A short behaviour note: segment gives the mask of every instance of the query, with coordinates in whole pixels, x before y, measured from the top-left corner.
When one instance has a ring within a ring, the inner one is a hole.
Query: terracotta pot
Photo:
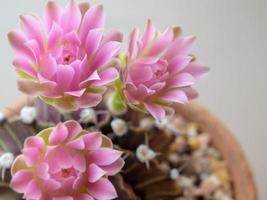
[[[200,105],[195,102],[185,105],[176,105],[176,112],[182,116],[189,121],[199,124],[200,128],[204,131],[210,135],[211,140],[213,144],[221,153],[227,164],[233,181],[235,197],[236,200],[257,200],[258,198],[257,190],[255,182],[248,162],[240,146],[233,136],[231,132],[224,126],[222,122]],[[32,104],[33,100],[24,98],[20,100],[9,106],[13,110],[19,111],[23,106],[28,104]],[[4,112],[7,117],[11,117],[14,115],[14,111],[6,109]]]

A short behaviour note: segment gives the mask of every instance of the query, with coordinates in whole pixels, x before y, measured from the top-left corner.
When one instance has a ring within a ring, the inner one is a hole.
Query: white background
[[[267,55],[267,1],[263,0],[160,0],[129,0],[95,1],[91,3],[103,3],[107,16],[106,29],[119,29],[126,34],[125,41],[129,32],[134,26],[144,27],[147,18],[151,18],[161,30],[170,25],[179,25],[183,27],[185,34],[194,34],[198,37],[195,53],[201,61],[211,68],[211,72],[208,77],[197,85],[201,95],[199,101],[227,124],[241,144],[251,164],[258,183],[261,199],[267,199],[267,151],[267,80],[267,67],[266,63]],[[46,1],[42,0],[10,0],[1,2],[0,15],[0,109],[22,95],[16,90],[15,79],[15,74],[11,64],[12,52],[8,44],[6,35],[9,30],[16,27],[18,23],[18,16],[23,13],[34,12],[41,14]],[[67,0],[58,0],[64,4]]]

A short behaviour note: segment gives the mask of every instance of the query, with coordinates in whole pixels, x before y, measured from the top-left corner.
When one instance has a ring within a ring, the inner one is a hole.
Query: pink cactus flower
[[[180,29],[177,27],[171,27],[162,33],[157,32],[155,27],[151,21],[148,22],[143,35],[139,38],[139,32],[137,28],[131,33],[126,62],[122,72],[122,79],[123,91],[125,98],[130,106],[137,109],[146,110],[159,120],[164,118],[166,111],[171,103],[186,103],[191,99],[196,97],[197,93],[191,86],[208,71],[208,69],[194,61],[190,53],[191,48],[194,42],[195,38],[190,36],[184,37],[180,35]]]
[[[114,187],[107,177],[114,175],[120,171],[125,163],[121,157],[122,152],[113,149],[111,140],[99,132],[88,132],[82,129],[80,125],[75,121],[68,121],[63,123],[59,123],[56,127],[45,129],[38,134],[30,137],[25,140],[24,147],[21,154],[17,157],[12,166],[11,171],[12,175],[11,186],[16,192],[24,194],[23,198],[27,200],[107,200],[116,198],[117,194]]]
[[[20,90],[29,95],[39,96],[46,102],[64,110],[75,110],[79,108],[96,106],[101,100],[104,87],[118,78],[118,73],[114,66],[114,58],[120,49],[122,37],[121,33],[115,32],[104,34],[103,30],[105,19],[102,6],[90,6],[84,3],[77,6],[74,0],[70,0],[65,9],[53,2],[48,2],[45,11],[43,19],[33,15],[24,15],[20,17],[21,21],[21,30],[14,30],[9,33],[9,40],[11,45],[15,51],[15,57],[13,63],[16,68],[18,79],[18,85]]]

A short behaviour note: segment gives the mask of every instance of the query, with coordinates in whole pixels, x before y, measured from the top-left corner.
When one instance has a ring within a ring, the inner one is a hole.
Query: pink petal
[[[96,165],[96,164],[93,163],[89,165],[88,170],[88,181],[91,183],[93,183],[97,181],[103,176],[104,176],[106,172]]]
[[[165,88],[166,83],[164,82],[160,82],[156,83],[151,86],[150,87],[151,90],[157,90],[155,91],[161,90],[164,86]]]
[[[190,100],[194,99],[198,97],[198,92],[194,89],[190,87],[184,87],[186,88],[182,88],[182,89],[185,93],[188,99]]]
[[[113,31],[109,32],[105,35],[104,36],[102,40],[103,45],[104,44],[108,42],[113,41],[122,42],[123,38],[123,34],[120,32],[116,31]]]
[[[85,49],[87,53],[89,58],[92,57],[99,47],[103,34],[103,29],[101,28],[96,28],[98,29],[94,29],[90,30],[87,36],[85,44]]]
[[[49,172],[48,174],[49,170],[49,165],[47,163],[43,162],[39,164],[36,169],[36,175],[44,180],[48,180],[50,177]]]
[[[91,93],[87,93],[85,94],[76,101],[77,105],[81,108],[83,108],[94,107],[100,103],[102,99],[102,95],[101,94]]]
[[[36,72],[34,68],[34,63],[31,62],[26,56],[22,56],[20,54],[16,55],[16,56],[13,61],[13,65],[16,66],[19,71],[22,71],[29,75],[33,77],[36,77]]]
[[[120,172],[123,167],[125,163],[123,159],[119,158],[118,160],[111,164],[106,166],[101,166],[101,167],[105,172],[106,170],[106,174],[109,176],[112,176]]]
[[[82,154],[76,153],[76,155],[74,155],[73,160],[73,166],[75,169],[80,171],[81,172],[85,172],[86,168],[86,162],[85,158]]]
[[[166,48],[168,48],[173,38],[173,32],[172,28],[170,28],[168,29],[156,39],[151,48],[150,53],[149,51],[148,56],[156,56],[160,54],[166,50]]]
[[[129,103],[134,104],[139,104],[139,102],[131,93],[131,92],[126,91],[128,90],[124,90],[124,93]]]
[[[113,199],[117,197],[117,194],[115,189],[111,182],[107,179],[105,178],[101,178],[100,180],[94,183],[88,183],[88,190],[90,194],[91,195],[95,198],[99,200],[108,200]]]
[[[71,44],[76,46],[80,46],[81,44],[81,42],[78,35],[76,30],[74,30],[68,33],[64,36],[64,39]]]
[[[18,79],[17,81],[18,89],[23,92],[31,96],[35,96],[39,95],[40,91],[43,89],[41,85],[40,84],[35,82],[36,81],[28,80]]]
[[[169,72],[172,73],[176,73],[181,71],[182,70],[188,65],[192,58],[189,56],[181,55],[179,55],[175,57],[170,61],[168,68],[169,68]]]
[[[104,86],[109,84],[115,81],[119,76],[119,75],[118,71],[115,68],[111,67],[113,68],[108,68],[103,71],[99,73],[100,80],[93,81],[92,85],[95,86]]]
[[[103,45],[99,51],[97,53],[95,58],[93,62],[94,69],[97,69],[102,66],[110,62],[112,58],[116,56],[116,55],[119,51],[121,47],[121,43],[113,41],[112,41]]]
[[[75,200],[94,200],[92,197],[86,194],[79,194],[75,196],[74,199]]]
[[[43,50],[44,48],[44,40],[43,36],[44,36],[42,28],[40,23],[36,17],[32,15],[23,15],[21,16],[20,16],[22,28],[23,29],[30,40],[36,40],[38,44],[40,50]]]
[[[72,167],[72,161],[73,159],[69,152],[62,148],[58,148],[54,150],[54,152],[50,152],[54,154],[54,162],[57,162],[59,166],[59,170],[61,168],[66,168],[64,169]]]
[[[109,165],[114,162],[118,159],[119,159],[122,154],[122,152],[113,149],[107,148],[98,148],[100,149],[90,152],[88,157],[90,161],[96,163],[97,165],[104,166]]]
[[[22,152],[24,156],[25,161],[28,167],[29,166],[33,166],[37,160],[39,156],[40,152],[40,150],[34,147],[27,147],[29,148],[24,148],[22,151]]]
[[[153,76],[153,72],[150,66],[137,66],[129,69],[130,71],[129,73],[132,81],[136,83],[139,83],[149,81]]]
[[[199,79],[203,77],[205,75],[206,75],[209,70],[209,68],[201,65],[197,63],[191,63],[182,71],[190,74],[196,79]]]
[[[50,89],[54,89],[57,85],[57,83],[48,79],[44,77],[40,74],[38,72],[37,76],[41,85],[48,87]]]
[[[100,148],[102,143],[102,137],[100,132],[92,132],[88,133],[82,136],[85,146],[87,150],[96,150]]]
[[[58,190],[60,188],[61,184],[57,181],[51,178],[51,179],[46,180],[44,184],[44,189],[45,187],[46,192],[52,192]]]
[[[64,93],[64,94],[76,97],[81,97],[84,93],[86,90],[86,88],[83,89],[75,91],[65,92]]]
[[[64,188],[65,191],[72,191],[74,187],[74,183],[76,179],[74,176],[71,176],[66,178],[60,183],[62,183],[61,187]]]
[[[44,145],[45,144],[43,139],[41,137],[37,136],[33,136],[26,138],[26,140],[24,142],[24,148],[33,148],[33,147],[38,149],[41,150],[43,149]]]
[[[154,38],[156,33],[156,29],[152,21],[150,20],[148,20],[145,30],[144,34],[142,38],[143,47],[145,47],[149,45],[152,41]]]
[[[12,176],[14,177],[12,177],[10,185],[12,189],[19,193],[24,193],[26,190],[29,183],[33,178],[33,176],[31,172],[27,170],[21,170],[19,171]]]
[[[20,31],[14,30],[10,32],[9,31],[8,36],[9,42],[14,50],[18,53],[22,54],[22,56],[25,56],[31,60],[35,60],[34,59],[32,52],[25,46],[25,42],[28,40],[26,36]]]
[[[80,83],[79,86],[79,87],[83,88],[84,87],[88,87],[92,81],[99,80],[100,80],[99,74],[98,73],[96,69],[95,71],[88,76],[88,78],[87,78]]]
[[[130,37],[130,41],[128,47],[128,54],[130,59],[134,57],[136,53],[135,51],[138,49],[136,49],[137,47],[137,42],[139,34],[139,29],[134,29],[131,33]]]
[[[34,56],[36,62],[38,62],[40,56],[41,50],[39,46],[39,45],[36,40],[32,39],[34,40],[29,40],[24,43],[27,48],[31,51],[33,56]]]
[[[165,116],[165,111],[163,107],[159,105],[152,103],[145,103],[145,105],[144,103],[145,107],[148,111],[154,118],[158,120],[162,120]]]
[[[85,14],[81,24],[80,31],[80,36],[82,44],[84,42],[85,42],[89,30],[97,28],[103,28],[105,22],[105,18],[103,10],[103,6],[92,6],[94,7],[90,7],[88,11]]]
[[[64,142],[68,136],[68,130],[66,126],[65,127],[64,123],[59,123],[53,130],[50,135],[49,137],[49,141],[50,145],[57,145]]]
[[[75,138],[78,134],[82,132],[82,128],[80,124],[77,121],[71,120],[64,122],[64,125],[67,127],[69,136],[67,137],[70,139],[71,139]]]
[[[40,199],[42,194],[38,185],[35,180],[31,180],[28,185],[25,193],[24,194],[24,198],[29,199]]]
[[[65,31],[66,32],[70,32],[79,28],[81,21],[81,17],[82,19],[81,13],[79,7],[74,0],[70,0],[65,8],[61,17],[61,25]]]
[[[67,146],[71,148],[79,150],[83,150],[85,147],[85,146],[84,142],[82,138],[78,138],[74,140],[67,143]]]
[[[44,19],[46,26],[47,30],[50,31],[50,29],[51,29],[54,22],[58,24],[59,24],[62,11],[61,7],[56,3],[51,1],[49,1],[46,6],[44,15]]]
[[[170,88],[183,87],[189,86],[195,83],[195,79],[191,74],[187,73],[181,73],[174,76],[172,80],[168,83],[168,85]]]
[[[72,80],[73,80],[74,72],[73,68],[71,66],[59,65],[57,68],[57,77],[58,89],[62,91],[67,91],[70,87]]]
[[[171,102],[182,103],[182,104],[187,103],[188,103],[189,100],[188,99],[184,91],[180,90],[174,90],[169,92],[168,92],[164,94],[161,97],[160,95],[160,99]]]
[[[48,36],[48,48],[50,49],[54,47],[57,48],[56,46],[61,39],[62,39],[62,34],[63,36],[64,31],[58,24],[54,22]]]
[[[185,55],[189,54],[193,46],[195,39],[195,37],[193,36],[188,36],[186,37],[179,37],[174,40],[172,44],[167,51],[164,56],[166,59],[170,59],[174,57],[179,54],[181,54]]]

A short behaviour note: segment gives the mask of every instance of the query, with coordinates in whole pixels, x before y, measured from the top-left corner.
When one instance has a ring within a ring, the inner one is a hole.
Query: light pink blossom
[[[14,162],[11,169],[12,175],[11,186],[16,192],[24,194],[23,198],[27,200],[95,200],[107,200],[116,198],[117,195],[114,187],[107,177],[114,175],[120,171],[124,164],[124,162],[121,157],[122,152],[113,149],[111,140],[99,132],[88,132],[82,129],[80,125],[75,121],[68,121],[63,123],[59,123],[56,127],[43,130],[39,134],[30,137],[25,140],[24,147],[21,155],[18,156]]]
[[[126,63],[122,72],[122,78],[123,92],[126,99],[130,106],[140,110],[146,110],[150,113],[157,119],[163,119],[170,104],[174,102],[177,103],[186,103],[191,99],[196,97],[197,93],[191,86],[209,70],[205,67],[194,61],[190,54],[195,38],[191,36],[181,36],[177,27],[176,28],[170,27],[164,33],[157,32],[154,24],[149,20],[144,32],[144,33],[140,38],[138,29],[134,29],[130,36],[130,40],[127,54]]]
[[[33,15],[24,15],[20,17],[21,25],[21,29],[11,31],[8,36],[11,45],[15,51],[15,57],[13,63],[15,65],[18,77],[18,85],[20,90],[29,95],[39,96],[48,103],[65,110],[75,110],[79,108],[96,106],[101,101],[105,86],[111,83],[118,78],[118,73],[114,66],[114,58],[120,49],[122,37],[121,33],[115,32],[104,34],[104,29],[105,18],[102,6],[90,6],[86,4],[77,5],[74,0],[70,0],[65,9],[53,2],[48,2],[44,14],[43,19]]]

